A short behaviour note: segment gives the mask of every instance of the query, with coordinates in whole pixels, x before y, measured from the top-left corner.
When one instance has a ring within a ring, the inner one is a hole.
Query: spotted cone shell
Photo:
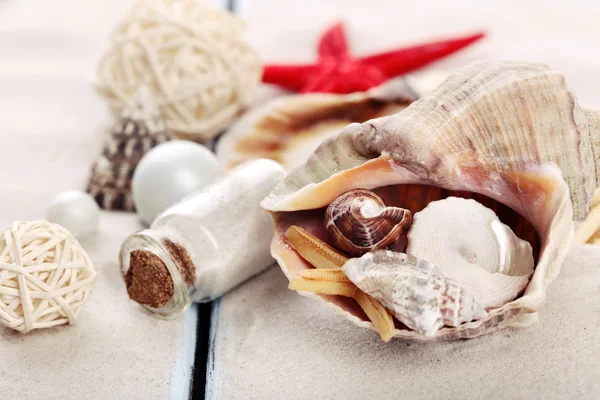
[[[535,271],[524,294],[515,300],[488,312],[488,316],[456,327],[443,327],[430,338],[409,329],[396,328],[394,336],[417,340],[444,340],[476,336],[511,326],[529,326],[537,321],[537,311],[543,306],[547,286],[558,274],[573,235],[573,218],[584,219],[599,177],[600,159],[600,114],[582,108],[560,73],[552,71],[545,65],[512,62],[484,61],[467,66],[449,78],[434,91],[395,115],[349,125],[337,136],[323,142],[302,167],[294,171],[263,200],[262,206],[273,214],[277,229],[271,251],[288,277],[307,267],[293,254],[282,238],[282,230],[292,222],[299,225],[311,223],[309,210],[317,210],[327,206],[342,193],[355,188],[373,189],[395,185],[422,184],[449,190],[482,194],[511,208],[527,219],[538,233],[541,242]],[[318,297],[361,327],[372,328],[349,304],[339,298]]]
[[[101,208],[111,210],[134,211],[135,209],[131,193],[131,181],[134,171],[142,157],[151,149],[157,145],[172,139],[172,134],[167,130],[157,106],[148,87],[142,86],[135,95],[129,105],[122,112],[121,117],[114,126],[101,154],[93,164],[90,179],[86,191],[93,196]]]

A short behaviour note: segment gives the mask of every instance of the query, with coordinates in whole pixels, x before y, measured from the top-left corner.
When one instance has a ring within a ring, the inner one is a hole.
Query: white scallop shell
[[[472,294],[476,302],[486,309],[500,307],[504,304],[515,299],[526,287],[533,271],[534,263],[531,244],[517,237],[508,226],[502,223],[494,212],[472,199],[449,197],[445,199],[432,202],[415,215],[409,234],[409,242],[406,252],[415,257],[435,264],[444,276],[454,280],[461,285],[466,292]]]

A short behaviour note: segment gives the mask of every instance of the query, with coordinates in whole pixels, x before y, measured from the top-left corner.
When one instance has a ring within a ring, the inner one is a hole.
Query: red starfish
[[[265,65],[263,73],[263,82],[275,84],[301,93],[314,92],[347,93],[358,91],[363,91],[381,84],[392,77],[410,72],[436,60],[455,52],[483,37],[485,33],[478,33],[470,36],[429,43],[386,52],[365,57],[355,58],[349,53],[347,42],[342,23],[337,23],[326,31],[319,41],[318,50],[319,57],[317,63],[305,65]]]

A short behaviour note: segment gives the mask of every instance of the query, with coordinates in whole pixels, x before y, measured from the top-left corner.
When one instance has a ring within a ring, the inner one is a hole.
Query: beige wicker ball
[[[80,308],[92,293],[96,277],[96,273],[88,256],[71,233],[59,225],[44,221],[23,222],[17,221],[0,236],[0,324],[21,332],[28,332],[34,329],[45,328],[68,323],[73,324]]]
[[[197,0],[137,0],[113,32],[110,42],[110,48],[100,61],[98,68],[96,87],[117,116],[142,84],[147,85],[152,91],[159,105],[168,128],[182,138],[200,141],[210,140],[228,126],[233,119],[250,104],[261,77],[262,67],[257,52],[244,40],[244,25],[241,20],[229,13]]]

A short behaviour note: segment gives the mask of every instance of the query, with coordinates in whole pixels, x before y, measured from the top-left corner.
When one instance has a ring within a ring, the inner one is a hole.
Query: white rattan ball
[[[80,308],[86,301],[93,290],[96,274],[90,259],[72,234],[59,225],[44,221],[21,222],[17,221],[0,236],[0,324],[21,332],[26,332],[36,329],[50,327],[68,323],[73,324]]]
[[[109,50],[100,61],[97,74],[97,87],[117,116],[141,85],[145,84],[151,89],[160,107],[167,126],[180,137],[200,141],[211,139],[231,123],[235,117],[250,104],[262,73],[262,67],[256,52],[244,39],[244,23],[232,14],[196,0],[137,0],[113,33]]]

